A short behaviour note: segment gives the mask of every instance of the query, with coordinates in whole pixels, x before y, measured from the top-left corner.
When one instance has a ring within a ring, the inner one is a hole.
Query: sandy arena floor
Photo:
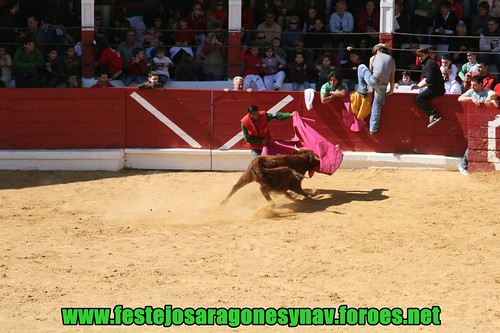
[[[459,172],[382,170],[339,170],[333,177],[320,174],[303,181],[303,187],[318,194],[314,201],[293,201],[275,195],[276,209],[270,211],[256,184],[249,185],[234,196],[226,207],[218,205],[242,173],[125,171],[121,172],[0,172],[0,332],[289,332],[289,327],[179,327],[175,328],[124,326],[67,327],[62,325],[60,307],[112,307],[117,304],[132,307],[173,305],[180,307],[337,307],[343,303],[351,307],[441,307],[441,326],[297,327],[294,332],[500,332],[500,173],[461,176]]]

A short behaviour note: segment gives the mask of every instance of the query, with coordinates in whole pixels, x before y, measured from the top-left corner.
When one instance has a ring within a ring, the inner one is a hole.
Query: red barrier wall
[[[130,88],[120,88],[124,91],[126,120],[125,135],[125,148],[195,148],[183,139],[151,113],[133,97],[139,95],[187,134],[205,149],[210,149],[211,127],[211,91],[203,90],[141,90]]]
[[[6,109],[0,108],[6,114],[1,116],[7,126],[1,128],[0,137],[4,138],[0,143],[0,149],[73,149],[120,148],[124,146],[124,129],[125,121],[124,117],[123,92],[117,89],[101,90],[80,89],[76,90],[66,89],[3,89],[2,93],[6,95],[2,100],[2,105],[7,105]]]
[[[471,149],[476,150],[471,156],[472,163],[485,163],[483,150],[487,122],[495,118],[497,110],[477,109],[468,104],[457,103],[457,96],[444,96],[431,101],[444,119],[433,128],[427,129],[428,117],[416,108],[412,94],[395,94],[388,97],[382,111],[380,134],[373,136],[368,134],[368,127],[356,134],[343,125],[341,113],[342,103],[339,99],[323,106],[316,92],[312,110],[306,110],[303,92],[279,91],[262,92],[165,89],[159,90],[140,90],[132,88],[116,88],[111,89],[0,89],[0,149],[92,149],[115,148],[193,148],[193,144],[204,149],[218,149],[240,132],[239,120],[245,115],[248,105],[256,105],[263,110],[273,109],[284,112],[298,111],[303,116],[316,120],[316,129],[331,142],[339,144],[344,151],[414,153],[462,156],[467,146],[467,135],[472,136]],[[270,126],[273,137],[289,139],[293,134],[289,121],[271,121]],[[241,139],[228,149],[246,149],[245,143]],[[481,166],[481,171],[492,168]],[[469,127],[469,115],[472,119]]]
[[[467,117],[464,112],[462,103],[457,102],[457,96],[446,96],[435,99],[430,103],[439,111],[443,118],[442,122],[431,128],[427,128],[428,117],[417,109],[413,101],[414,94],[395,94],[388,97],[386,103],[383,107],[379,134],[374,136],[368,134],[368,126],[358,132],[353,132],[343,124],[341,111],[344,106],[341,100],[337,99],[328,104],[322,105],[317,92],[315,97],[312,110],[306,110],[303,93],[293,92],[267,92],[263,93],[239,91],[235,92],[222,92],[216,91],[214,95],[215,126],[214,135],[214,147],[218,147],[239,130],[234,127],[244,114],[248,105],[256,105],[265,111],[288,96],[292,96],[294,100],[280,110],[284,112],[299,111],[302,116],[316,120],[315,129],[332,142],[339,144],[343,150],[350,151],[382,152],[434,154],[456,156],[462,155],[467,145]],[[273,137],[290,139],[293,135],[290,126],[285,122],[272,121],[270,125]],[[235,148],[245,147],[244,143],[240,142]]]

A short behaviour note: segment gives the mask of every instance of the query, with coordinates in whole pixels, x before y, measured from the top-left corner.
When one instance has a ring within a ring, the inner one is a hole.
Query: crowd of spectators
[[[240,64],[228,64],[228,0],[147,0],[138,5],[136,1],[124,0],[110,0],[111,10],[94,12],[95,79],[99,86],[108,86],[108,82],[102,81],[103,73],[111,81],[119,80],[126,86],[136,86],[147,81],[151,72],[157,72],[160,84],[168,86],[168,80],[187,81],[216,81],[228,79],[228,66],[240,66],[245,88],[251,87],[260,90],[280,90],[284,83],[291,83],[293,90],[307,89],[313,82],[319,91],[334,68],[349,90],[353,90],[357,80],[356,72],[359,65],[368,63],[372,47],[379,42],[380,20],[380,1],[370,0],[349,1],[341,0],[242,0]],[[499,20],[500,8],[494,0],[395,0],[393,53],[397,66],[396,82],[420,81],[421,66],[414,52],[423,45],[431,45],[432,55],[440,64],[448,93],[463,93],[479,66],[496,80],[500,65],[500,37]],[[16,0],[3,0],[0,15],[0,86],[12,86],[11,81],[15,80],[15,87],[81,87],[81,4],[80,0],[27,2]]]

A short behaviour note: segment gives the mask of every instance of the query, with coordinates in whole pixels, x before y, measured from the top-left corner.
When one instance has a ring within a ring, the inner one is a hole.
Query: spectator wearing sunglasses
[[[228,25],[228,13],[225,2],[221,0],[218,0],[212,3],[214,4],[212,8],[207,11],[207,29],[213,29],[215,25],[221,26],[223,30],[227,29]]]
[[[300,25],[299,18],[296,16],[291,16],[288,23],[288,27],[284,29],[281,36],[281,40],[282,46],[285,50],[292,47],[298,39],[303,39],[303,33],[301,29],[300,30]]]

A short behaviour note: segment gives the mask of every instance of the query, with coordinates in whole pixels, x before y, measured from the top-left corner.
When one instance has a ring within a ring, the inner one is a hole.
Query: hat
[[[425,47],[423,48],[421,48],[417,49],[416,53],[428,54],[429,53],[429,49]]]
[[[383,48],[387,49],[387,48],[386,44],[382,43],[380,43],[376,45],[372,48],[372,53],[375,54],[378,50]]]

